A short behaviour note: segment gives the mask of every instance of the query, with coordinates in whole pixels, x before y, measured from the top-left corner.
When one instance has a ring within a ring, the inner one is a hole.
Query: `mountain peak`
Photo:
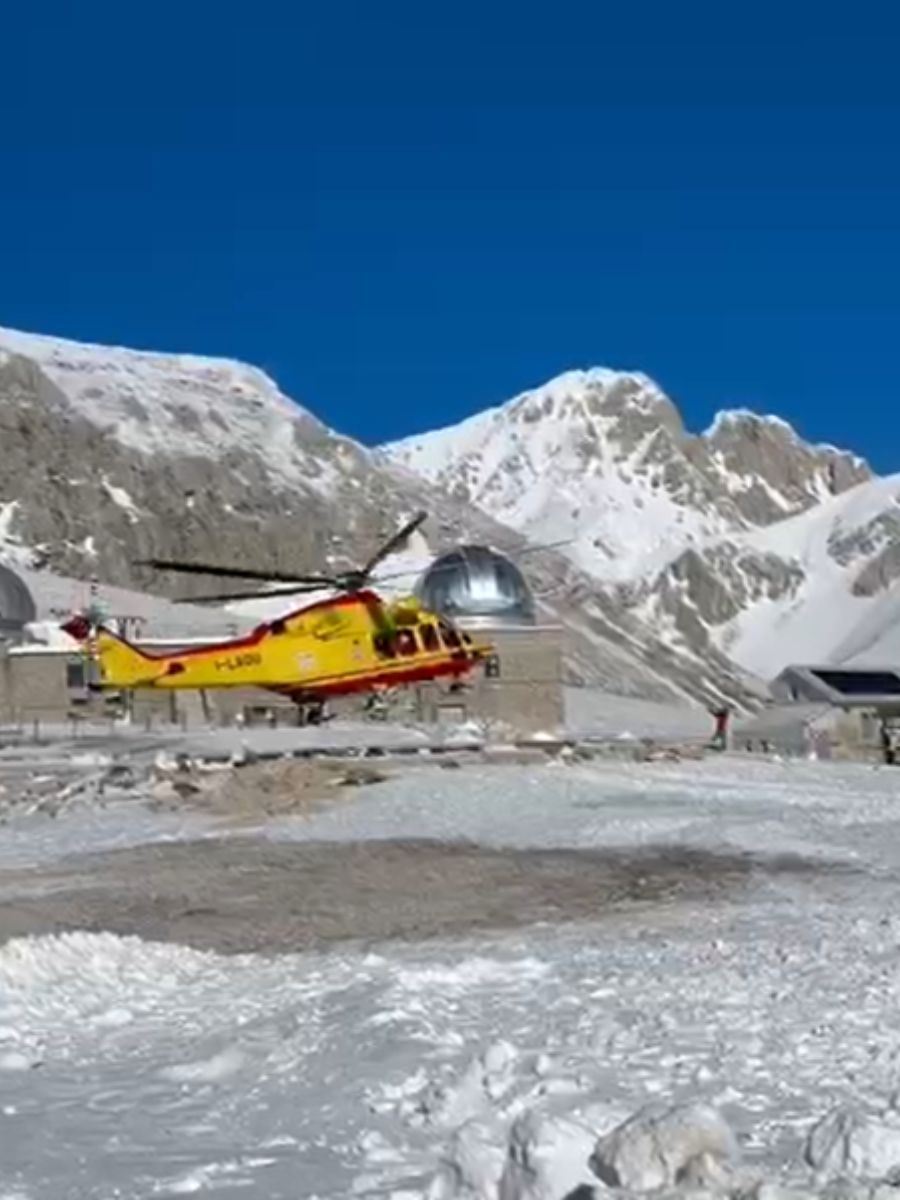
[[[800,440],[796,431],[790,423],[773,414],[760,414],[745,408],[720,410],[711,423],[701,436],[707,439],[714,439],[721,434],[742,428],[766,426],[796,440]]]
[[[566,372],[450,429],[406,439],[384,449],[384,454],[539,541],[571,541],[573,559],[585,570],[607,581],[623,581],[656,569],[685,550],[709,540],[770,523],[799,512],[871,476],[867,466],[853,455],[807,445],[785,420],[740,409],[722,412],[703,435],[689,434],[674,403],[650,377],[638,372],[593,368]]]

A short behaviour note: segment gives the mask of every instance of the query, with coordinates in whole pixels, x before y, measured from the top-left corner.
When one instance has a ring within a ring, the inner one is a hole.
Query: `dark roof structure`
[[[784,669],[772,684],[773,695],[782,700],[813,703],[823,703],[844,708],[859,707],[900,710],[900,666],[885,665],[876,667],[816,666],[795,664]]]

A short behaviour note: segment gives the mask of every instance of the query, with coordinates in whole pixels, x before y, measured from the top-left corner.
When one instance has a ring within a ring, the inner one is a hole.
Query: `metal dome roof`
[[[416,594],[426,608],[468,625],[514,625],[533,624],[536,618],[532,594],[520,570],[503,555],[484,546],[464,545],[441,555],[424,573],[416,588]]]
[[[22,579],[7,567],[0,565],[0,639],[21,634],[25,625],[35,620],[37,615],[36,605],[30,591]]]

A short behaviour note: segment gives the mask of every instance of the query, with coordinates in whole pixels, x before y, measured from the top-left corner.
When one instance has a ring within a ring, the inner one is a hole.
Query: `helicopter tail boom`
[[[170,667],[169,663],[152,658],[126,640],[102,625],[92,629],[82,617],[75,617],[62,626],[63,630],[76,640],[82,643],[99,666],[100,672],[99,685],[104,688],[131,688],[151,685],[168,674]]]

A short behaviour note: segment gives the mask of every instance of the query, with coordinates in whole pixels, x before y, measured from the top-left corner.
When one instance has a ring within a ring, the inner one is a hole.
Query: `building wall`
[[[564,724],[562,632],[558,627],[521,627],[517,628],[479,629],[479,636],[488,639],[495,647],[498,672],[490,665],[478,670],[463,691],[454,692],[439,684],[424,685],[419,691],[419,717],[427,722],[444,722],[465,719],[475,719],[502,723],[521,733],[560,730]]]
[[[6,653],[0,657],[0,718],[8,722],[38,720],[61,721],[67,718],[70,709],[67,682],[67,656],[55,653],[18,655]]]

